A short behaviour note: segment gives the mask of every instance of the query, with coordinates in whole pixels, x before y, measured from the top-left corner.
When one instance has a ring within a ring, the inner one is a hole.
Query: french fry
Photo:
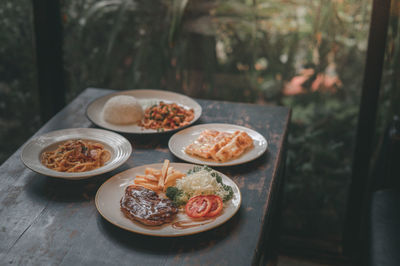
[[[152,190],[156,192],[164,191],[165,192],[168,187],[175,185],[177,179],[181,178],[186,175],[170,166],[170,161],[166,159],[163,164],[162,169],[158,170],[158,169],[151,168],[149,167],[145,169],[145,174],[137,175],[133,182],[138,185],[139,185]]]
[[[143,183],[148,183],[148,180],[143,178],[138,177],[134,179],[134,182],[136,183],[143,182],[141,183],[145,182]]]
[[[155,192],[159,191],[158,186],[159,185],[155,184],[143,183],[145,184],[140,184],[140,186],[142,186],[151,190],[155,191]]]
[[[146,168],[145,171],[146,176],[148,174],[150,174],[157,177],[161,176],[161,170],[159,170],[152,168]]]
[[[158,185],[158,182],[149,181],[145,179],[135,179],[134,182],[136,184],[153,184]]]
[[[163,166],[161,170],[161,177],[159,178],[158,187],[161,191],[164,187],[164,183],[167,173],[169,166],[169,160],[165,159],[164,162]]]
[[[169,167],[167,172],[167,176],[173,173],[174,171],[175,173],[175,169],[173,167]]]
[[[164,183],[166,184],[169,183],[177,181],[175,180],[184,176],[184,174],[178,171],[176,171],[171,174],[167,175],[167,176]]]
[[[155,177],[155,176],[150,174],[146,174],[144,178],[149,181],[156,182],[158,182],[159,178]]]
[[[166,191],[167,188],[171,186],[174,186],[176,182],[176,180],[181,178],[186,175],[178,171],[176,171],[166,177],[165,183],[164,186],[163,191]]]
[[[158,171],[151,174],[157,178],[157,181],[161,176],[161,170]]]

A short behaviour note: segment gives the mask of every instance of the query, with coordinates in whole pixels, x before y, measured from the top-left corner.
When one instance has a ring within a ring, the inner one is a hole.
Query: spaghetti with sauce
[[[105,149],[103,145],[97,142],[93,142],[79,139],[77,140],[70,140],[58,146],[56,150],[44,152],[41,157],[42,164],[53,170],[61,172],[83,172],[92,170],[103,166],[111,157],[110,152]]]

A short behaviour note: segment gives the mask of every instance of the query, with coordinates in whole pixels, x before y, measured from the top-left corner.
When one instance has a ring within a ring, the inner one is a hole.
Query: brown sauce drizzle
[[[178,221],[172,224],[172,227],[176,229],[185,229],[200,226],[213,222],[216,219],[214,218],[209,218],[211,219],[197,220],[184,220]]]

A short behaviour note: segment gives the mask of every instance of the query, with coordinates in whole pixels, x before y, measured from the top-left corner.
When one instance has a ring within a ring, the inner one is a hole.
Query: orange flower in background
[[[336,92],[337,88],[342,86],[342,82],[337,74],[329,74],[319,73],[314,80],[311,85],[311,89],[313,92],[319,90],[329,92]],[[288,96],[293,95],[301,94],[302,93],[306,93],[305,87],[304,89],[303,84],[311,78],[314,73],[314,69],[308,68],[310,69],[303,69],[300,75],[293,77],[290,81],[286,83],[283,90],[283,94]]]
[[[288,83],[286,83],[283,90],[283,94],[288,96],[290,95],[294,95],[298,94],[305,93],[304,88],[301,86],[314,74],[315,70],[311,68],[307,68],[302,70],[299,76],[296,76],[291,79]]]
[[[337,88],[337,87],[341,87],[342,83],[338,76],[336,75],[333,76],[320,73],[314,81],[311,86],[312,91],[322,90],[323,91],[336,92]]]

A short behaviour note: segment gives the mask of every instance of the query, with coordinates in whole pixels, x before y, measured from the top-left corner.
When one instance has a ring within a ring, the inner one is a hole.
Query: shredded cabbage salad
[[[179,206],[184,204],[191,198],[195,196],[202,195],[216,195],[220,197],[223,201],[227,201],[233,197],[233,192],[232,187],[226,185],[222,182],[222,178],[219,173],[213,170],[207,166],[197,166],[192,169],[188,171],[187,175],[181,179],[176,180],[176,184],[175,187],[168,187],[166,193],[167,197],[171,199],[175,204]]]
[[[216,177],[212,176],[210,172],[204,169],[200,170],[200,171],[189,174],[185,177],[176,181],[176,187],[182,190],[186,193],[190,195],[189,197],[193,197],[199,195],[217,195],[223,199],[229,195],[229,191],[225,190],[222,184],[217,182]]]

